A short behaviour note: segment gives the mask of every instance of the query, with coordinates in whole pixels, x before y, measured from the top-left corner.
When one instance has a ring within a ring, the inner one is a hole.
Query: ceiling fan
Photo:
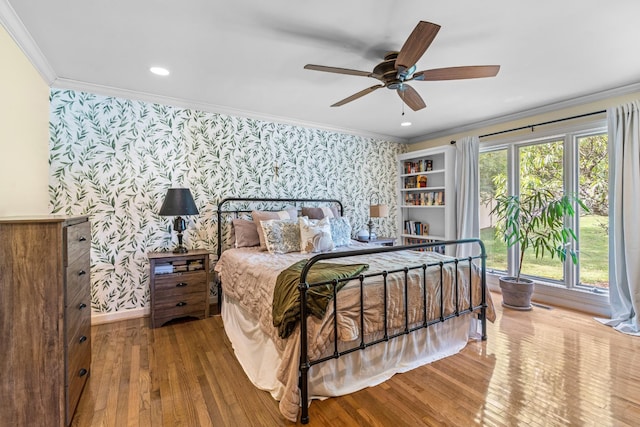
[[[343,68],[309,64],[305,65],[304,69],[375,78],[383,83],[367,88],[331,105],[333,107],[341,106],[383,87],[396,91],[405,104],[415,111],[425,108],[426,104],[416,90],[406,83],[410,81],[429,81],[480,78],[496,76],[500,68],[500,65],[471,66],[451,67],[425,70],[416,72],[416,63],[430,46],[441,27],[439,25],[424,21],[420,21],[407,39],[399,52],[394,51],[386,54],[383,61],[374,67],[372,72],[362,71]]]

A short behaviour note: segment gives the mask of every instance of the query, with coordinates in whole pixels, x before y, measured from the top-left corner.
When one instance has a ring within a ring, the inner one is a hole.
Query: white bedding
[[[299,409],[298,373],[300,332],[299,326],[287,340],[279,338],[271,318],[271,306],[276,278],[280,271],[311,254],[294,253],[282,255],[274,255],[252,248],[225,250],[215,268],[221,278],[224,296],[222,315],[226,331],[239,361],[250,379],[257,387],[269,391],[280,403],[280,410],[287,419],[296,421]],[[405,371],[458,352],[465,346],[476,325],[471,314],[458,317],[385,343],[376,345],[312,367],[309,372],[309,394],[313,399],[345,394],[381,383],[396,373]],[[338,293],[338,323],[341,348],[356,346],[360,341],[359,312],[359,290],[352,282]],[[353,257],[330,261],[348,263],[364,262],[370,264],[369,273],[407,265],[416,265],[442,258],[436,254],[401,251],[365,257]],[[323,320],[310,316],[307,322],[310,338],[309,356],[313,359],[333,350],[333,307],[331,303]],[[382,317],[380,303],[381,287],[366,286],[365,299],[374,301],[365,305],[365,334],[367,338],[381,335],[379,329]],[[392,317],[391,326],[403,326],[404,306],[400,293],[394,297],[393,287],[403,287],[402,281],[389,278],[388,309],[398,317]],[[422,321],[422,300],[418,288],[414,291],[410,290],[410,323]],[[447,312],[453,312],[452,294],[445,291]],[[460,309],[467,308],[466,295],[460,295]],[[439,288],[431,288],[428,293],[439,300]],[[429,318],[437,317],[440,313],[429,310]],[[479,290],[474,293],[474,303],[479,303]],[[468,282],[468,273],[460,276],[461,282]],[[493,305],[488,301],[490,319],[493,315]],[[362,248],[357,244],[347,249]],[[434,273],[439,279],[439,271],[434,269]],[[478,285],[474,275],[474,287]]]

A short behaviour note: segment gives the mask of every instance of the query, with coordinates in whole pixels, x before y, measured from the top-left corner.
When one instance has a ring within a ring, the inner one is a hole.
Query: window
[[[563,140],[555,140],[536,143],[537,144],[516,147],[516,153],[518,157],[518,170],[519,194],[525,194],[534,189],[545,189],[560,195],[563,191],[563,163],[564,159]],[[537,260],[533,251],[529,250],[525,254],[523,262],[522,274],[531,276],[544,278],[559,282],[564,280],[564,270],[562,262],[557,258],[545,257]]]
[[[518,139],[492,144],[482,144],[479,160],[481,217],[480,221],[481,235],[487,249],[487,269],[500,274],[516,272],[518,261],[517,248],[508,249],[495,228],[495,219],[490,214],[495,196],[499,194],[525,194],[530,188],[545,188],[557,193],[573,193],[578,195],[588,208],[589,212],[580,211],[579,206],[574,207],[580,214],[567,221],[579,237],[578,262],[575,266],[569,257],[563,264],[559,259],[548,257],[537,259],[532,251],[526,253],[523,265],[522,274],[551,285],[600,292],[608,288],[608,155],[606,130],[596,124],[587,125],[565,132],[554,132],[553,136],[539,137],[534,140]]]
[[[598,133],[593,135],[583,136],[576,138],[578,153],[578,188],[577,193],[589,208],[590,212],[578,218],[579,222],[578,226],[580,242],[580,264],[578,280],[579,285],[591,287],[596,290],[603,289],[608,289],[608,264],[609,245],[608,232],[609,223],[608,218],[609,208],[608,199],[609,169],[607,139],[607,134]]]
[[[495,226],[495,218],[490,213],[495,206],[494,201],[497,195],[506,193],[507,189],[507,149],[497,149],[499,150],[488,151],[480,153],[479,158],[480,184],[480,226],[481,238],[485,245],[487,255],[486,266],[490,271],[507,272],[507,249],[505,244],[501,237],[496,233]]]

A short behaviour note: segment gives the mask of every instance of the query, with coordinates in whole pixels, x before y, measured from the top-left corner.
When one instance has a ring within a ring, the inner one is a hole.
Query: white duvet
[[[255,248],[229,249],[223,253],[215,268],[221,278],[224,297],[223,316],[225,328],[239,360],[250,379],[259,387],[269,391],[280,403],[280,410],[287,419],[296,421],[299,409],[298,370],[300,352],[300,327],[287,339],[281,339],[272,323],[271,311],[275,281],[280,271],[300,260],[314,255],[296,253],[273,255]],[[471,314],[455,318],[389,342],[378,345],[311,367],[309,389],[312,398],[340,395],[382,382],[392,375],[455,353],[464,347],[469,337]],[[337,299],[339,350],[359,346],[361,338],[359,281],[353,280],[338,293]],[[370,264],[366,274],[436,262],[448,259],[436,253],[409,251],[385,253],[328,260],[333,262]],[[384,327],[382,278],[366,278],[364,289],[364,333],[367,340],[383,336]],[[323,319],[308,317],[309,356],[311,361],[334,351],[333,331],[334,310],[331,302]],[[405,321],[404,272],[389,275],[387,289],[388,333],[403,330]],[[410,325],[424,321],[424,308],[422,292],[422,269],[409,271],[408,308]],[[430,267],[427,271],[427,319],[440,318],[440,271],[438,267]],[[455,311],[456,298],[453,286],[455,264],[444,264],[444,296],[445,316]],[[468,262],[461,262],[458,268],[458,306],[460,310],[468,308]],[[474,273],[472,280],[474,306],[480,303],[480,277]],[[488,318],[493,321],[494,314],[490,296],[487,291]],[[359,243],[342,250],[363,248]]]

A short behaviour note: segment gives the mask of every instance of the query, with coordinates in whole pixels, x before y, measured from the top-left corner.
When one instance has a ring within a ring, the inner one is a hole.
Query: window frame
[[[507,190],[512,196],[520,187],[519,177],[519,148],[559,140],[563,140],[563,189],[564,193],[576,191],[579,180],[579,171],[578,154],[580,138],[607,133],[607,118],[597,116],[577,121],[561,122],[539,128],[533,127],[528,130],[513,133],[506,136],[495,136],[481,140],[479,149],[480,153],[507,149]],[[601,289],[597,291],[591,287],[579,285],[580,259],[576,265],[568,261],[563,264],[563,281],[526,276],[535,280],[537,285],[535,295],[539,300],[606,315],[609,309],[608,292]],[[518,260],[518,248],[515,246],[507,249],[507,274],[515,275]],[[487,270],[487,276],[491,289],[498,289],[498,277],[505,273],[498,270],[493,271]],[[567,225],[572,227],[579,237],[579,217],[565,219]],[[579,245],[573,249],[579,250]]]

